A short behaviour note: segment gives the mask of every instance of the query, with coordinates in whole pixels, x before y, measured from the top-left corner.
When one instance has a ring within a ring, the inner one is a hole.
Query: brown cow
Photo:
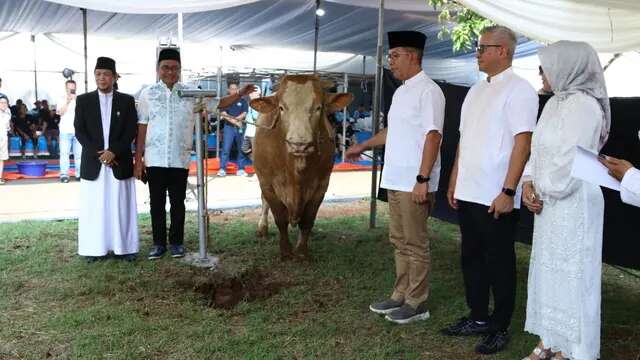
[[[332,169],[335,149],[334,131],[326,116],[348,105],[352,100],[352,95],[347,93],[333,94],[323,92],[323,88],[330,87],[330,83],[321,81],[318,77],[310,75],[289,75],[282,78],[277,92],[271,96],[251,100],[251,106],[260,113],[255,139],[254,165],[259,181],[263,197],[263,214],[258,226],[258,234],[266,235],[268,210],[271,209],[279,231],[280,251],[282,259],[290,258],[294,254],[304,258],[308,257],[308,239],[320,205],[327,189]],[[288,224],[299,227],[299,237],[293,254],[288,235]]]

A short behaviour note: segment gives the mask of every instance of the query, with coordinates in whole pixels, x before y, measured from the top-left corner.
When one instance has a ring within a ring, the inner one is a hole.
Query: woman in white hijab
[[[596,153],[601,149],[607,139],[610,125],[610,108],[602,68],[595,50],[584,42],[559,41],[539,51],[541,68],[555,95],[547,102],[532,137],[531,155],[523,177],[523,203],[535,214],[533,240],[528,282],[528,295],[525,330],[540,337],[540,341],[534,350],[525,360],[556,359],[590,360],[599,358],[600,342],[601,263],[604,206],[603,196],[600,187],[569,176],[577,145]]]
[[[0,98],[0,185],[6,184],[3,178],[4,161],[9,158],[8,153],[8,140],[7,133],[10,129],[10,124],[11,114],[9,108],[8,100],[6,96],[2,95]]]

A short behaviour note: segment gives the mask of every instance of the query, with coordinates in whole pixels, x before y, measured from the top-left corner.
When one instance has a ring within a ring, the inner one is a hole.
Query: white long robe
[[[598,186],[571,177],[570,173],[576,145],[598,152],[603,119],[602,109],[593,97],[578,93],[561,102],[556,98],[551,98],[547,103],[533,135],[530,159],[525,171],[525,180],[530,179],[543,200],[543,211],[534,218],[534,230],[528,282],[528,295],[525,330],[540,336],[545,346],[561,352],[573,360],[590,360],[599,358],[600,344],[601,259],[604,210],[604,202],[601,190]]]
[[[80,190],[79,223],[78,236],[79,240],[78,253],[82,256],[105,256],[111,250],[117,255],[134,254],[139,251],[139,239],[136,202],[135,181],[133,177],[123,180],[116,179],[111,168],[102,163],[98,178],[92,181],[81,179]],[[112,98],[99,92],[104,143],[108,144],[111,115]]]

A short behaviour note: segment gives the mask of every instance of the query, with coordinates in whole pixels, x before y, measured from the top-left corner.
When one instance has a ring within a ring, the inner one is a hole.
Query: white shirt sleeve
[[[425,135],[434,130],[443,135],[445,104],[445,98],[439,86],[435,85],[434,86],[424,91],[423,92],[420,98],[420,107],[422,116],[421,123],[424,124]]]
[[[139,98],[138,109],[137,107],[138,117],[138,124],[142,124],[146,125],[149,121],[149,107],[148,92],[148,88],[142,91]]]
[[[634,168],[630,168],[625,174],[621,182],[621,198],[623,202],[635,206],[640,207],[640,170]]]
[[[507,121],[509,125],[512,136],[525,132],[533,132],[536,124],[539,102],[538,96],[534,89],[528,84],[523,84],[516,87],[507,102]]]

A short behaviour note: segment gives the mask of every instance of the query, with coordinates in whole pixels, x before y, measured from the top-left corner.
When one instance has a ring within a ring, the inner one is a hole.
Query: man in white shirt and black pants
[[[516,261],[514,243],[516,235],[521,188],[518,184],[529,155],[532,131],[535,127],[538,107],[538,96],[531,85],[513,72],[511,65],[517,41],[514,32],[504,26],[490,26],[483,31],[478,44],[476,55],[480,71],[487,73],[487,79],[476,83],[467,94],[461,110],[460,137],[456,159],[451,174],[447,196],[451,206],[458,210],[462,238],[461,259],[467,303],[471,313],[442,331],[453,336],[486,335],[476,347],[476,352],[483,354],[492,354],[505,348],[509,338],[507,332],[514,308],[516,288]],[[494,298],[493,314],[488,313],[490,290]]]
[[[429,292],[430,254],[429,241],[427,235],[427,220],[433,208],[434,196],[438,186],[440,169],[440,149],[444,119],[445,99],[440,87],[423,72],[421,65],[426,38],[423,33],[412,31],[388,32],[390,52],[388,56],[390,68],[396,78],[405,82],[394,93],[389,114],[388,128],[384,129],[366,142],[352,146],[346,153],[346,157],[351,160],[357,159],[362,152],[368,148],[385,144],[385,164],[382,175],[381,187],[388,189],[390,217],[389,238],[395,249],[396,280],[390,298],[370,305],[370,310],[379,314],[386,314],[386,320],[401,324],[427,319],[429,315],[426,304]]]

